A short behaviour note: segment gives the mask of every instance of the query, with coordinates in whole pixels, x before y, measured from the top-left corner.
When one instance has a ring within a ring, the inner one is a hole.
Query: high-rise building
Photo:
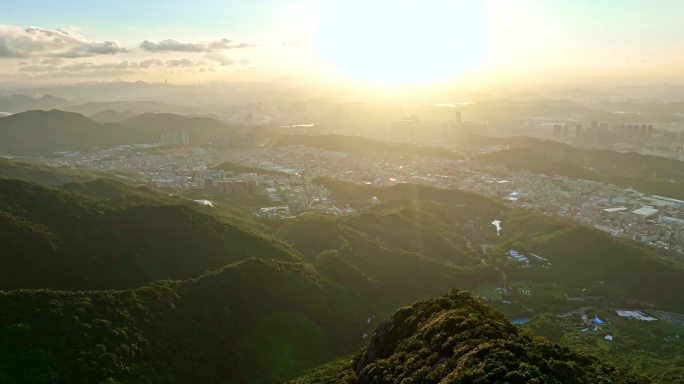
[[[458,112],[454,112],[454,117],[453,121],[446,121],[442,123],[442,135],[449,137],[457,136],[463,133],[462,130],[464,124],[462,120],[462,116],[460,111],[456,111]]]
[[[186,145],[190,143],[190,135],[188,129],[182,129],[184,130],[165,132],[160,135],[160,142],[161,146],[175,146]]]
[[[576,124],[575,129],[575,141],[578,142],[581,140],[582,136],[583,125],[581,124]]]

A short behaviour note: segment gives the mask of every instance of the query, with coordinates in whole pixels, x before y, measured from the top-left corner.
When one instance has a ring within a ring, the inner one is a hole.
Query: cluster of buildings
[[[84,168],[114,174],[118,176],[160,187],[179,191],[197,189],[200,184],[200,179],[196,177],[196,171],[207,167],[213,160],[213,153],[206,149],[194,147],[175,147],[163,148],[158,145],[148,144],[140,144],[138,145],[127,145],[88,152],[67,152],[56,154],[47,160],[48,164],[67,167]]]
[[[594,227],[617,237],[622,237],[668,249],[672,247],[678,248],[684,245],[684,201],[655,195],[641,195],[637,193],[632,193],[627,197],[616,198],[611,201],[620,205],[600,209]]]
[[[664,196],[653,196],[638,191],[600,182],[557,176],[550,176],[522,171],[511,171],[501,166],[465,160],[457,160],[388,153],[341,153],[298,146],[294,147],[284,147],[261,153],[264,161],[277,163],[284,167],[298,166],[306,170],[307,180],[316,176],[324,176],[352,182],[381,186],[387,186],[402,183],[413,183],[424,184],[446,189],[460,189],[502,200],[512,205],[533,210],[544,214],[563,217],[603,231],[617,237],[625,238],[673,252],[684,253],[684,202]],[[254,161],[254,153],[240,155],[243,161],[250,158]]]
[[[254,172],[237,174],[233,172],[210,169],[200,171],[202,179],[200,189],[207,194],[220,194],[224,195],[243,194],[263,195],[274,205],[262,207],[254,214],[258,217],[279,217],[284,218],[310,211],[315,211],[338,215],[346,215],[356,212],[348,207],[338,207],[329,197],[329,191],[324,186],[313,183],[305,179],[296,171],[286,175],[282,170],[278,174],[266,169],[263,173]]]
[[[471,121],[464,121],[462,118],[461,112],[455,111],[453,119],[444,121],[441,124],[441,133],[442,137],[454,139],[480,133],[484,127],[484,125]]]
[[[163,147],[144,145],[140,146],[125,146],[88,153],[65,153],[50,160],[53,164],[87,168],[122,174],[161,187],[180,191],[187,190],[212,195],[252,194],[263,195],[272,203],[257,215],[286,217],[309,211],[317,211],[339,215],[352,214],[354,210],[335,201],[326,189],[312,182],[318,176],[378,186],[388,186],[401,183],[418,183],[445,189],[460,189],[502,200],[510,204],[549,215],[564,217],[618,237],[625,238],[684,255],[684,202],[664,196],[653,196],[634,190],[594,181],[508,170],[502,166],[470,160],[460,160],[374,151],[350,153],[317,149],[301,145],[269,148],[237,147],[231,148]],[[214,169],[209,165],[229,161],[267,170],[263,173],[233,173]],[[168,140],[182,139],[182,135]]]
[[[181,130],[165,132],[160,135],[160,145],[163,147],[177,146],[188,145],[190,142],[190,132],[186,129]]]
[[[684,245],[684,220],[681,220],[684,201],[641,193],[632,189],[624,189],[618,186],[585,180],[580,180],[559,176],[549,176],[519,173],[508,175],[507,180],[491,184],[490,190],[505,200],[519,206],[536,210],[546,214],[568,218],[608,233],[613,236],[626,238],[666,249],[682,249]]]
[[[443,139],[455,139],[474,134],[480,134],[485,126],[476,122],[463,120],[461,112],[454,111],[451,118],[434,122],[422,121],[419,116],[412,115],[390,122],[389,135],[387,138],[394,140],[409,140],[411,141],[439,137]]]
[[[526,256],[519,254],[519,252],[515,250],[509,250],[507,253],[509,259],[515,260],[516,261],[524,265],[529,265],[530,260]]]
[[[634,123],[612,123],[592,121],[588,123],[554,123],[548,122],[543,124],[544,130],[540,136],[544,138],[590,148],[603,148],[623,152],[636,152],[644,154],[672,158],[684,161],[684,132],[681,125],[673,124],[661,124],[665,127],[656,127],[652,124]]]
[[[653,139],[656,133],[652,124],[636,124],[632,123],[624,124],[611,124],[604,122],[592,121],[588,124],[579,123],[565,124],[554,123],[552,126],[552,137],[557,140],[562,141],[568,141],[572,139],[577,144],[606,144],[618,142],[642,143]],[[664,131],[657,131],[657,135],[661,135],[674,132]],[[684,138],[677,132],[678,137]]]
[[[667,197],[647,194],[631,189],[595,181],[569,178],[564,176],[549,176],[524,172],[512,172],[496,166],[480,166],[478,170],[479,177],[465,177],[458,187],[492,197],[497,197],[513,205],[534,210],[549,215],[563,217],[597,229],[616,237],[628,239],[680,254],[684,253],[684,201]]]
[[[264,193],[273,203],[278,205],[266,207],[262,207],[254,214],[258,217],[275,217],[286,218],[301,214],[312,212],[316,212],[340,216],[350,215],[357,212],[356,210],[347,206],[343,207],[338,206],[333,200],[328,197],[329,191],[323,186],[310,184],[308,187],[300,186],[296,186],[279,190],[275,188],[268,188],[264,189]]]
[[[232,172],[226,171],[220,171],[205,170],[199,171],[202,181],[199,187],[209,194],[219,194],[252,193],[256,192],[259,186],[261,181],[261,185],[268,185],[274,182],[272,178],[265,178],[263,174],[261,180],[256,173],[245,173],[236,175]]]
[[[507,258],[515,261],[526,267],[532,264],[539,266],[543,268],[551,268],[551,262],[546,258],[531,252],[529,256],[521,254],[516,250],[512,249],[506,252]]]

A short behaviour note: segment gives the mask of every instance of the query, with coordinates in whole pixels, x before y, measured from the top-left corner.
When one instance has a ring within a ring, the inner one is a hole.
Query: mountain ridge
[[[629,374],[611,365],[603,363],[597,359],[531,336],[521,331],[510,323],[502,314],[477,301],[468,293],[455,290],[446,295],[401,308],[386,321],[379,325],[370,340],[369,345],[350,361],[310,373],[291,382],[291,384],[334,384],[449,383],[615,383],[633,384],[650,382],[648,378]]]
[[[0,118],[0,149],[11,154],[31,156],[46,156],[56,152],[89,150],[99,147],[114,147],[122,145],[147,144],[158,142],[161,134],[174,131],[187,130],[190,134],[190,144],[205,144],[215,137],[221,138],[232,133],[232,128],[216,120],[208,118],[187,117],[170,113],[158,114],[147,113],[129,118],[119,122],[110,122],[100,123],[79,113],[54,109],[49,111],[35,110],[23,112]]]

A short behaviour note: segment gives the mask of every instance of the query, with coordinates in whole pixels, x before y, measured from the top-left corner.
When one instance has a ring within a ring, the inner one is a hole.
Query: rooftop
[[[643,207],[632,211],[632,213],[642,216],[647,217],[649,217],[657,213],[658,213],[658,209],[656,209],[650,206],[645,206]]]
[[[629,208],[623,207],[614,207],[612,208],[606,208],[601,210],[608,213],[620,212],[618,211],[624,211],[628,209]]]

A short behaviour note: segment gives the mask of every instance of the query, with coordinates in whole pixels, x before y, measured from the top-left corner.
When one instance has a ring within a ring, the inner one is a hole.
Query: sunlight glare
[[[378,1],[346,0],[323,0],[320,4],[320,12],[317,33],[317,52],[321,59],[348,76],[373,83],[394,84],[412,84],[429,83],[452,78],[465,73],[482,63],[489,50],[491,22],[489,13],[483,0],[441,0],[419,1],[414,0]]]

